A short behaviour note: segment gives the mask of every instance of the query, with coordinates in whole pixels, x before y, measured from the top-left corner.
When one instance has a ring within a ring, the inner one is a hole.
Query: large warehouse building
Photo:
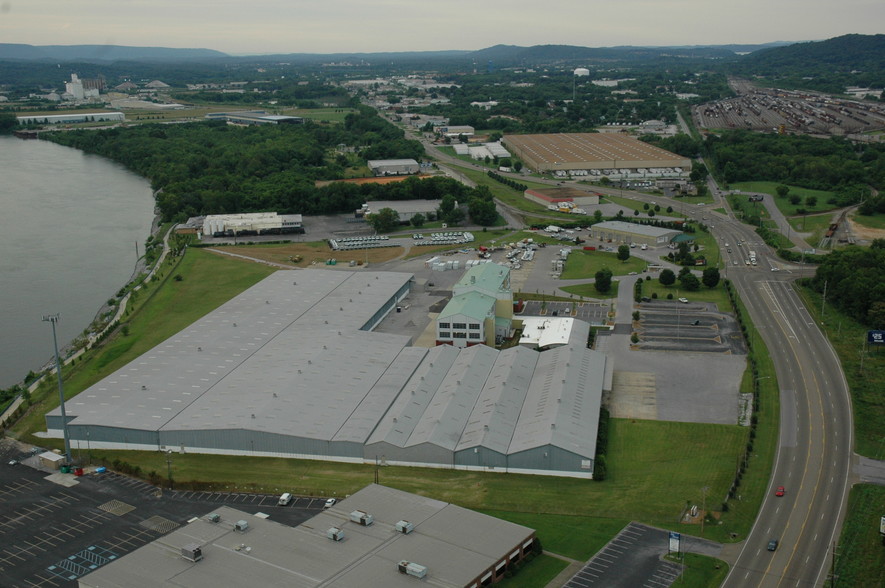
[[[543,353],[520,347],[499,351],[481,344],[462,350],[447,345],[429,349],[410,346],[408,336],[371,332],[411,290],[411,273],[304,270],[277,272],[65,403],[72,446],[304,458],[364,463],[379,460],[394,464],[583,477],[592,477],[600,403],[606,367],[605,355],[572,343]],[[62,436],[59,408],[45,416],[50,436]]]
[[[690,172],[692,160],[667,151],[626,135],[611,133],[576,133],[566,134],[510,135],[503,137],[504,145],[530,169],[541,172],[564,173],[574,170],[587,171],[607,171],[606,175],[610,176],[622,171],[633,171],[632,175],[646,177],[677,175]]]
[[[612,243],[633,243],[650,246],[660,246],[668,244],[684,232],[676,229],[671,229],[621,221],[605,221],[589,227],[589,238]]]
[[[226,586],[284,586],[292,588],[410,588],[423,584],[443,588],[480,588],[504,579],[508,566],[519,562],[535,548],[535,534],[532,529],[433,499],[372,484],[294,528],[226,506],[209,515],[191,520],[188,524],[79,579],[80,588],[142,586],[178,588],[204,588]]]

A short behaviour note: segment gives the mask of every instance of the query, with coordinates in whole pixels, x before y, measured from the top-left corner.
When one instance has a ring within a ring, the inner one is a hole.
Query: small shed
[[[63,463],[64,463],[65,457],[50,451],[46,451],[38,455],[41,465],[54,470],[58,470]]]

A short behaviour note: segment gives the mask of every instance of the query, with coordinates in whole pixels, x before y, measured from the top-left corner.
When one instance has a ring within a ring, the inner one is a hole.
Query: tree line
[[[815,275],[809,282],[810,287],[821,295],[825,294],[827,303],[832,304],[856,320],[873,329],[885,329],[885,239],[875,239],[869,248],[851,247],[836,250],[823,257]]]

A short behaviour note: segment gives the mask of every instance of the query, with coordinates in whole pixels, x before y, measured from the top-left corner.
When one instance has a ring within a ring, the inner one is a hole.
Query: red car
[[[783,486],[779,486],[776,491],[775,494],[777,497],[781,497],[785,495],[785,487]]]

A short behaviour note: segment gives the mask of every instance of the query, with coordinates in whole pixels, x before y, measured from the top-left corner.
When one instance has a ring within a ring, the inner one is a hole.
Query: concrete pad
[[[654,420],[658,418],[656,395],[655,373],[646,372],[631,372],[615,371],[613,375],[611,398],[609,404],[610,416],[616,418]]]
[[[56,484],[66,487],[71,487],[75,486],[79,484],[77,477],[72,474],[55,473],[45,477],[45,479]]]

